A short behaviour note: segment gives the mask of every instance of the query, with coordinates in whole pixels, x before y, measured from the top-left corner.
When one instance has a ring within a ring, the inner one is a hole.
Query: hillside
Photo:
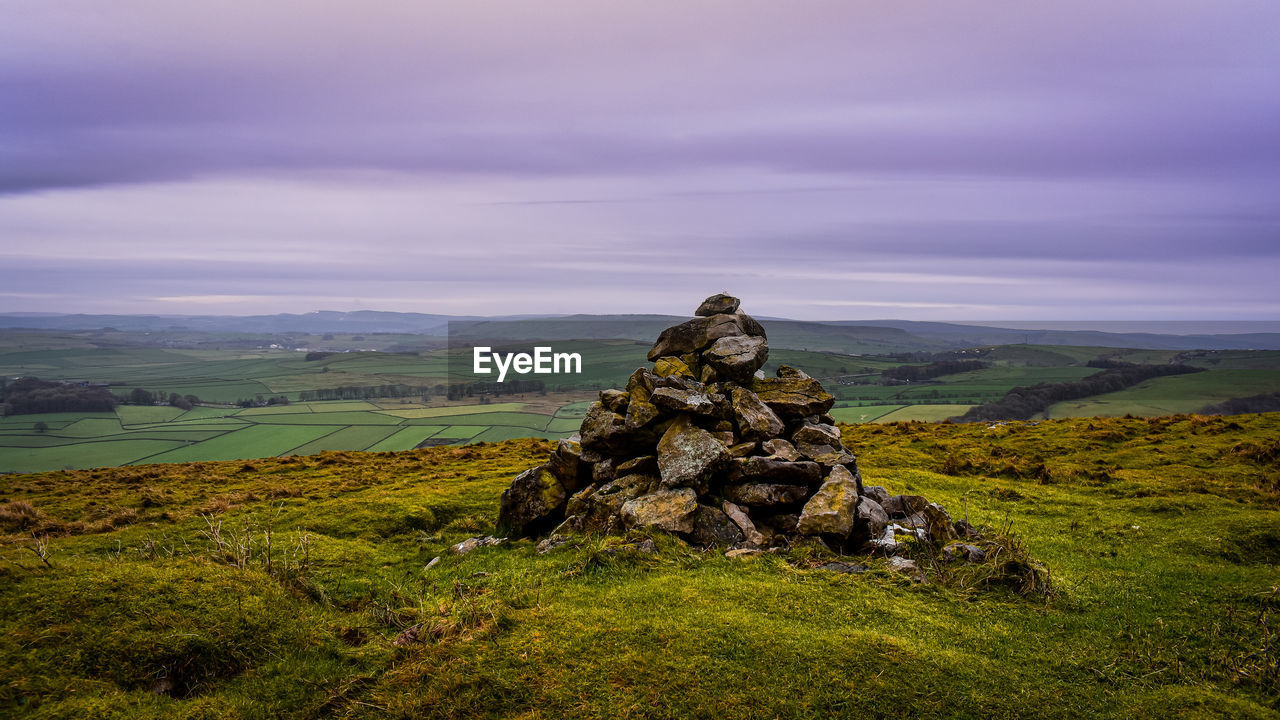
[[[244,462],[211,462],[0,476],[0,529],[8,535],[0,575],[0,714],[15,717],[525,717],[956,717],[1277,718],[1280,704],[1276,569],[1280,554],[1280,413],[1226,418],[1082,419],[990,426],[909,423],[843,426],[844,441],[859,454],[866,482],[928,495],[996,535],[1010,532],[1047,574],[1050,590],[1027,587],[1029,568],[1007,563],[978,575],[962,566],[929,566],[923,585],[866,560],[867,572],[842,574],[818,567],[833,557],[815,546],[736,562],[655,534],[656,552],[645,553],[617,538],[593,538],[540,555],[529,540],[453,555],[450,545],[494,530],[498,495],[516,472],[544,458],[550,445],[533,439],[388,453],[335,453]]]
[[[915,336],[947,343],[956,347],[1028,343],[1042,345],[1085,346],[1179,350],[1208,349],[1280,349],[1280,333],[1275,332],[1276,324],[1264,321],[1247,322],[1193,323],[1161,322],[1144,323],[1155,327],[1170,326],[1166,332],[1138,332],[1100,329],[1110,326],[1132,324],[1102,321],[1093,323],[1015,322],[1008,327],[998,327],[999,323],[972,325],[953,323],[887,320],[859,322],[864,325],[901,329]],[[1183,324],[1215,329],[1208,332],[1177,332],[1176,327]],[[1053,328],[1054,325],[1094,325],[1095,329],[1071,329]]]

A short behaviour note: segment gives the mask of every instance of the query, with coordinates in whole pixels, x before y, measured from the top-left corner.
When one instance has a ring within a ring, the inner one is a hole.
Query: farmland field
[[[873,421],[879,423],[910,421],[938,422],[948,418],[964,414],[971,406],[956,404],[946,404],[938,405],[921,404],[904,406],[877,418]]]
[[[1121,416],[1129,414],[1146,416],[1193,412],[1201,407],[1233,397],[1244,396],[1280,391],[1280,370],[1212,370],[1206,372],[1153,379],[1120,391],[1078,400],[1058,403],[1049,408],[1048,415],[1052,418],[1092,416]]]
[[[415,426],[400,428],[391,435],[369,447],[369,451],[396,451],[413,449],[443,429],[443,426]]]
[[[402,352],[336,352],[313,356],[280,348],[182,349],[125,346],[93,347],[95,340],[73,335],[31,335],[0,330],[0,378],[33,375],[52,380],[109,384],[116,395],[142,388],[165,398],[169,392],[196,395],[201,403],[187,411],[170,405],[119,405],[113,413],[47,413],[0,418],[0,473],[143,463],[228,460],[340,450],[402,451],[425,445],[500,441],[524,437],[552,439],[575,433],[598,389],[620,386],[635,367],[645,364],[647,344],[628,341],[564,342],[563,350],[589,352],[595,362],[573,390],[448,400],[442,394],[449,377],[448,351]],[[1225,398],[1280,389],[1280,351],[1199,351],[1186,353],[1047,346],[998,346],[971,351],[989,366],[916,383],[883,384],[880,372],[907,363],[900,359],[779,348],[772,350],[766,372],[788,363],[818,377],[838,401],[831,414],[841,423],[936,421],[961,414],[973,404],[997,400],[1016,386],[1077,381],[1098,371],[1082,364],[1098,356],[1135,362],[1184,362],[1209,369],[1205,373],[1162,378],[1116,393],[1053,406],[1051,416],[1185,413]],[[405,397],[365,397],[367,389],[398,386],[416,389]],[[338,393],[354,393],[344,399],[315,400],[319,392]]]
[[[900,405],[866,405],[862,406],[836,407],[829,412],[837,421],[847,423],[855,423],[870,422],[882,416],[906,406]]]
[[[433,437],[453,442],[502,440],[521,437],[553,438],[566,436],[578,428],[582,413],[569,410],[569,416],[556,417],[557,408],[546,403],[516,402],[398,410],[356,409],[374,404],[337,401],[243,409],[201,407],[185,412],[162,406],[120,406],[115,414],[81,414],[67,413],[13,416],[0,423],[0,471],[11,472],[130,464],[136,462],[154,463],[244,459],[289,454],[310,454],[327,450],[407,450]],[[580,395],[551,398],[551,402],[574,408],[584,404]],[[46,422],[48,429],[40,433],[33,429],[36,422]]]

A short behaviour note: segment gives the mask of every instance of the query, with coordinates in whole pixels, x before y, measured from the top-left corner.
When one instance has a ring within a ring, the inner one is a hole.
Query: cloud
[[[1029,177],[1195,176],[1217,172],[1275,178],[1280,158],[1280,97],[1258,90],[1272,82],[1280,51],[1270,31],[1280,14],[1267,0],[1199,8],[1133,0],[1051,7],[992,0],[956,6],[900,7],[878,2],[706,2],[696,6],[630,2],[390,3],[184,3],[167,6],[126,0],[110,5],[74,2],[32,6],[0,33],[0,93],[6,108],[0,120],[0,188],[7,192],[263,171],[377,168],[417,173],[480,173],[510,175],[627,174],[686,169],[768,167],[783,172]]]
[[[0,27],[0,271],[8,308],[76,310],[106,304],[134,311],[179,304],[229,312],[314,309],[326,299],[378,308],[473,312],[606,310],[684,312],[709,286],[743,288],[769,313],[832,317],[841,312],[1047,317],[1265,315],[1274,309],[1273,269],[1280,253],[1280,96],[1270,92],[1280,61],[1274,0],[1240,0],[1229,7],[1133,0],[1049,4],[996,0],[925,5],[859,0],[712,0],[696,3],[572,0],[461,2],[183,2],[71,0],[29,5]]]

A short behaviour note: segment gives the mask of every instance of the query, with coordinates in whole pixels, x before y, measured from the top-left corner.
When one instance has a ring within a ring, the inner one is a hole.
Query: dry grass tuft
[[[17,500],[0,505],[0,528],[7,532],[24,532],[35,529],[42,524],[42,514],[29,501]]]

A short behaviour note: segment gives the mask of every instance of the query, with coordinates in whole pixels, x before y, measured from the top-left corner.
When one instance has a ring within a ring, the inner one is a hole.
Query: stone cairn
[[[798,369],[782,365],[774,378],[760,372],[769,355],[764,327],[741,311],[739,299],[718,293],[702,302],[692,319],[663,331],[648,354],[654,369],[639,368],[630,376],[624,390],[606,389],[590,407],[577,434],[559,442],[548,462],[520,473],[502,495],[499,523],[518,536],[583,532],[619,533],[632,528],[659,528],[700,546],[726,546],[739,550],[786,546],[802,538],[819,538],[831,548],[846,552],[875,551],[895,555],[901,533],[939,544],[977,534],[966,521],[954,522],[941,507],[915,495],[893,495],[878,486],[863,486],[855,457],[844,445],[829,411],[835,399],[817,381]],[[975,546],[957,544],[955,551],[982,552]]]

